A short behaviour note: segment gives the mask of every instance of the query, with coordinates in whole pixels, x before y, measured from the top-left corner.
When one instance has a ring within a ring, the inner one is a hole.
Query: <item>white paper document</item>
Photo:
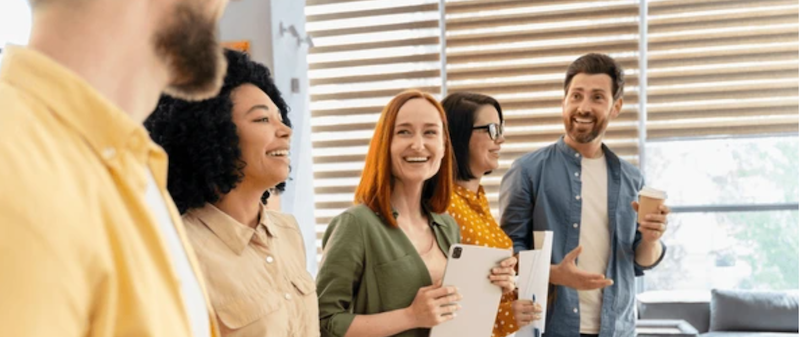
[[[518,299],[526,299],[531,300],[535,294],[536,302],[540,304],[543,310],[542,319],[534,322],[522,328],[516,333],[515,337],[535,337],[534,329],[538,329],[541,335],[545,333],[545,324],[547,312],[546,308],[552,251],[553,231],[533,231],[534,250],[519,251],[519,277],[518,279],[519,295]]]

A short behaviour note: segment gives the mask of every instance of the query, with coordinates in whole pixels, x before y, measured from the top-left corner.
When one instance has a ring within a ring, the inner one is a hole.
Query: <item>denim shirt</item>
[[[565,143],[563,136],[557,143],[530,153],[516,160],[503,178],[500,189],[501,226],[513,241],[515,252],[532,248],[532,231],[553,230],[552,264],[558,264],[572,250],[579,245],[581,216],[581,155]],[[637,215],[630,205],[644,184],[640,171],[630,163],[622,161],[603,144],[602,149],[606,157],[608,170],[608,220],[611,242],[606,277],[613,280],[614,284],[603,290],[600,336],[635,336],[635,277],[643,275],[643,270],[655,267],[663,258],[666,248],[654,266],[646,268],[635,263],[635,251],[641,240],[641,235],[637,230]],[[545,331],[547,336],[579,337],[580,332],[579,299],[576,289],[551,285]]]

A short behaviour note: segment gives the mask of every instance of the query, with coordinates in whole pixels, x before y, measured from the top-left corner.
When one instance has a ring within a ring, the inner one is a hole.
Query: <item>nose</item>
[[[584,98],[580,103],[578,106],[578,112],[582,114],[591,112],[591,105],[589,99]]]
[[[505,142],[505,138],[504,134],[500,134],[495,141],[495,143],[499,145],[504,143]]]
[[[276,133],[279,138],[290,138],[293,133],[292,129],[288,126],[282,122],[280,122],[279,125],[276,130]]]
[[[422,134],[418,134],[414,136],[411,144],[411,148],[416,151],[420,151],[424,150],[424,140]]]

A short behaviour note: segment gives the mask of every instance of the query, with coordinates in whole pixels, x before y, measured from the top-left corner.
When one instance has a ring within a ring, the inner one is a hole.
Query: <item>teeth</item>
[[[595,121],[592,119],[574,118],[575,121],[579,123],[586,123],[584,124],[592,123]]]
[[[273,156],[277,157],[282,156],[288,156],[289,152],[288,150],[275,150],[277,151],[273,151],[266,154],[269,156]]]
[[[411,162],[423,162],[427,161],[427,158],[425,157],[406,157],[405,160]]]

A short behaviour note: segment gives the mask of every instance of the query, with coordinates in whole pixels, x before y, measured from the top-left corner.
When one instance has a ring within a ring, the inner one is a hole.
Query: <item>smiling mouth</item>
[[[429,159],[429,157],[405,157],[403,158],[406,162],[413,163],[423,163],[428,161]]]
[[[592,124],[596,121],[592,118],[587,118],[576,117],[572,118],[573,123],[588,125],[588,124]]]
[[[276,157],[287,157],[289,154],[289,150],[276,150],[267,153],[267,156]]]

